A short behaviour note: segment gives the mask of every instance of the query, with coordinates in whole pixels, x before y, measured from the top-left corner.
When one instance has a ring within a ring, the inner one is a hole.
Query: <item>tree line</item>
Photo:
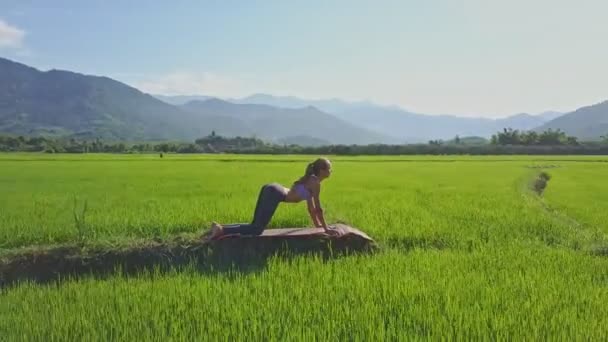
[[[7,152],[85,153],[226,153],[249,154],[316,154],[339,155],[398,155],[429,154],[433,155],[450,154],[490,155],[499,154],[608,154],[608,133],[601,141],[589,142],[582,142],[574,137],[568,136],[562,131],[549,130],[544,132],[522,131],[506,129],[493,135],[490,140],[465,138],[456,137],[450,141],[432,140],[427,143],[394,145],[382,144],[358,145],[331,145],[311,147],[306,146],[273,144],[255,137],[223,137],[214,133],[190,143],[182,142],[111,142],[98,139],[81,139],[62,137],[33,137],[0,135],[0,151]]]
[[[505,128],[503,131],[493,135],[491,139],[491,143],[497,145],[512,145],[535,146],[560,146],[567,145],[574,146],[579,144],[578,138],[571,136],[567,136],[566,133],[559,129],[555,130],[549,129],[539,133],[535,131],[522,131]],[[608,141],[608,133],[606,137],[602,137],[602,139]]]

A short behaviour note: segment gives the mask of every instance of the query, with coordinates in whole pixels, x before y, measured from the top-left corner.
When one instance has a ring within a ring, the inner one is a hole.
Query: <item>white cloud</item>
[[[11,25],[0,19],[0,48],[21,48],[23,40],[26,32],[16,27]]]

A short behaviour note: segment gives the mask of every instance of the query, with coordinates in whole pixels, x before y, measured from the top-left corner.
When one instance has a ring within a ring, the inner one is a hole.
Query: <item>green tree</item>
[[[521,140],[522,144],[527,146],[536,145],[538,144],[539,138],[537,132],[533,131],[528,131],[530,132],[522,133]]]
[[[514,130],[511,128],[505,128],[504,127],[503,132],[499,132],[496,136],[496,139],[493,138],[492,141],[493,142],[500,145],[520,145],[521,143],[520,133],[518,130]]]
[[[539,145],[547,145],[549,146],[554,145],[561,145],[567,143],[567,137],[565,133],[559,129],[555,130],[549,129],[543,132],[539,136]]]

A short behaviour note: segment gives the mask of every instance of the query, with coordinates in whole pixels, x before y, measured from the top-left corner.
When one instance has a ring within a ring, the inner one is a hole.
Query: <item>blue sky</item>
[[[54,68],[112,77],[147,92],[167,94],[202,94],[229,97],[243,96],[260,92],[309,98],[340,98],[348,100],[369,100],[383,104],[395,104],[412,111],[433,114],[498,117],[521,112],[535,113],[550,110],[566,111],[608,99],[608,57],[608,2],[597,0],[564,1],[559,0],[365,1],[75,1],[59,0],[53,1],[3,0],[0,4],[0,55],[45,70]]]

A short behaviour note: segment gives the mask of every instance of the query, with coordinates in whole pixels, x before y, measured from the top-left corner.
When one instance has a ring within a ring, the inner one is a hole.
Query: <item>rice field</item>
[[[329,222],[344,221],[372,236],[381,246],[380,253],[325,260],[315,257],[275,258],[262,268],[246,272],[199,273],[196,269],[168,272],[151,272],[135,277],[117,274],[107,279],[83,277],[45,285],[28,282],[0,290],[0,334],[2,340],[314,340],[519,339],[608,339],[608,193],[608,157],[514,156],[472,157],[413,157],[333,157],[333,176],[324,182],[321,200]],[[288,185],[303,173],[310,156],[245,156],[123,155],[66,155],[0,154],[0,253],[23,247],[83,240],[89,243],[116,243],[138,238],[166,238],[179,233],[202,233],[212,220],[227,223],[250,221],[259,187],[268,181]],[[281,204],[269,228],[311,225],[304,203]],[[529,183],[540,170],[550,173],[551,179],[542,197],[529,190]],[[73,212],[80,212],[86,200],[87,208],[83,227],[77,228]]]

